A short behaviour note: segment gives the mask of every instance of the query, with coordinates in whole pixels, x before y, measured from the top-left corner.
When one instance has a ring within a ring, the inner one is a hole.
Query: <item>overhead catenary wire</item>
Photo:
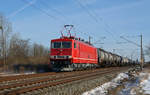
[[[53,11],[64,18],[66,21],[67,19],[67,17],[60,11],[46,3],[44,0],[39,0],[40,4],[46,7],[50,10]]]
[[[66,23],[65,24],[67,23],[69,18],[65,15],[64,16],[63,12],[59,11],[58,9],[54,8],[54,5],[53,7],[48,4],[43,0],[39,0],[40,4],[41,4],[46,7],[50,10],[53,11],[64,19]],[[74,27],[73,30],[75,32],[74,34],[76,37],[76,32]],[[70,22],[74,23],[73,22],[72,19]]]
[[[102,37],[100,37],[100,39],[92,43],[95,44],[105,44],[100,41],[106,39],[106,37],[104,36]]]
[[[65,21],[68,22],[68,17],[66,16],[60,11],[56,9],[44,2],[45,1],[40,0],[40,4],[41,4],[46,7],[47,7],[51,10],[55,12],[59,15],[63,17],[61,18],[64,18]],[[84,35],[90,36],[90,35],[84,32],[77,30]],[[76,28],[72,28],[74,29],[74,32],[76,32],[75,29]],[[35,7],[35,6],[36,5],[32,6]],[[74,22],[72,21],[71,21],[72,23]],[[36,8],[37,8],[37,7],[36,6]],[[40,7],[40,9],[41,9],[41,8]],[[47,11],[47,13],[48,13],[48,12]],[[77,33],[75,33],[75,34],[76,34]]]
[[[134,42],[126,38],[124,36],[120,36],[120,38],[121,38],[132,44],[131,43],[139,47],[142,45],[137,44],[136,42]],[[149,48],[150,47],[144,46],[145,48]],[[131,37],[131,36],[126,36],[126,37]],[[138,37],[138,36],[134,36],[134,37]],[[133,37],[133,36],[132,36]]]
[[[103,18],[98,16],[93,10],[93,12],[89,11],[87,7],[84,5],[78,0],[75,1],[80,5],[81,8],[85,10],[85,13],[86,11],[88,15],[98,24],[99,24],[99,20],[103,21]],[[106,32],[111,35],[114,40],[116,41],[118,40],[114,37],[113,33],[111,33],[108,29],[104,28],[105,32]],[[108,24],[104,23],[104,24],[107,28],[111,28],[110,27]]]
[[[46,7],[47,7],[51,10],[55,12],[59,15],[63,17],[61,18],[64,18],[64,21],[65,19],[67,23],[68,21],[68,17],[66,16],[60,11],[54,8],[43,1],[40,0],[40,4],[41,4]],[[81,31],[79,32],[85,35],[89,36],[90,35],[84,32]],[[74,28],[73,27],[74,33],[75,31],[76,32]],[[32,6],[35,7],[35,6],[36,5]],[[74,22],[72,21],[71,21],[72,23]],[[37,8],[37,7],[36,6],[36,8]],[[40,9],[41,9],[41,8],[40,7]],[[48,13],[48,12],[47,11],[47,13]],[[75,34],[76,34],[77,33],[75,33]]]
[[[87,12],[91,18],[92,17],[97,23],[98,21],[99,20],[95,19],[95,16],[91,13],[89,13],[91,12],[87,10]],[[78,4],[80,4],[80,6],[86,10],[86,8],[77,0]],[[80,33],[82,33],[83,35],[92,36],[84,32],[80,31]]]
[[[54,16],[50,14],[48,14],[50,13],[45,10],[33,4],[31,6],[36,9],[43,13],[52,19],[63,22],[64,24],[64,21],[63,21],[58,18],[57,18]],[[28,4],[30,2],[26,0],[22,0],[23,2]]]
[[[119,37],[127,41],[128,42],[133,44],[139,47],[140,47],[140,45],[134,42],[129,40],[122,36]]]
[[[81,8],[89,15],[92,20],[93,18],[93,22],[94,20],[99,26],[99,20],[103,21],[104,22],[103,20],[104,19],[100,17],[95,13],[90,11],[87,7],[88,6],[83,5],[79,0],[76,0],[76,1]],[[103,24],[107,27],[109,28],[105,28],[104,26],[104,31],[110,35],[110,37],[111,35],[113,39],[116,43],[118,41],[114,36],[113,32],[112,34],[111,31],[107,30],[110,28],[108,24],[105,23]],[[94,36],[95,37],[98,39],[100,39],[98,37]]]
[[[35,3],[36,3],[36,0],[33,0],[31,1],[22,7],[18,9],[12,13],[8,16],[7,15],[7,19],[12,17],[23,11],[24,9],[30,6]]]
[[[79,0],[76,0],[76,1],[80,6],[80,7],[84,9],[91,18],[96,22],[98,22],[98,21],[94,15],[92,15],[94,14],[90,12]]]
[[[93,20],[94,20],[96,19],[96,23],[99,24],[98,22],[99,20],[103,21],[103,18],[99,17],[94,11],[92,12],[89,11],[87,7],[86,9],[86,5],[85,7],[79,0],[76,0],[83,9],[84,7],[84,9]],[[112,32],[107,29],[111,29],[109,25],[110,24],[108,24],[104,22],[104,25],[108,28],[104,28],[105,32],[109,33],[116,42],[118,41],[114,36]],[[136,45],[137,46],[141,46],[137,44],[127,39],[126,38],[127,41]],[[96,17],[93,19],[94,16]],[[95,15],[91,15],[92,14],[93,14]],[[97,19],[98,18],[98,21]],[[123,37],[123,39],[124,39],[124,38]],[[89,14],[89,13],[90,13],[90,14]]]
[[[32,7],[40,11],[49,17],[53,19],[57,20],[59,19],[54,16],[50,14],[49,13],[49,12],[39,7],[34,4],[31,4]],[[51,10],[55,11],[56,13],[66,18],[62,13],[55,9],[49,6]],[[27,0],[21,0],[24,2],[28,4],[31,3]],[[42,1],[42,3],[43,5],[48,7],[48,5]],[[87,35],[88,35],[88,34],[81,32],[82,34]],[[92,14],[90,14],[90,12],[88,13],[92,16]],[[94,19],[95,17],[93,15],[93,17]],[[65,23],[64,20],[63,23]],[[83,5],[83,7],[84,7],[84,6]],[[95,19],[95,20],[96,20],[97,19]]]
[[[129,42],[130,43],[131,43],[141,48],[141,66],[143,66],[144,60],[143,45],[142,44],[142,35],[140,35],[141,39],[141,45],[138,44],[132,41],[125,38],[126,37],[121,36],[119,37]],[[146,45],[145,48],[148,48]]]
[[[87,13],[94,21],[98,23],[98,21],[94,15],[88,10],[87,9],[79,0],[76,0],[76,1],[80,6],[80,7],[84,9]],[[81,33],[86,35],[90,36],[92,35],[89,35],[84,32],[84,34],[82,31]]]

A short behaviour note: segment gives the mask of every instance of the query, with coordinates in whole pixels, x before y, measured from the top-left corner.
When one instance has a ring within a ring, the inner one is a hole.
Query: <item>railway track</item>
[[[41,76],[39,77],[43,76],[57,74],[54,72],[52,73],[46,73],[34,74],[22,75],[8,76],[0,77],[0,84],[2,82],[15,80],[19,80],[29,78],[37,77]]]
[[[40,80],[41,79],[52,78],[56,77],[60,76],[58,77],[62,76],[74,73],[75,75],[75,73],[86,72],[90,72],[88,71],[77,71],[73,72],[62,72],[64,73],[60,72],[62,73],[57,73],[53,72],[47,73],[34,74],[24,75],[8,76],[2,77],[0,79],[0,89],[1,87],[7,85],[5,86],[10,85],[20,83],[31,81]]]
[[[49,73],[36,75],[36,74],[32,76],[33,75],[29,75],[29,77],[26,76],[26,80],[17,82],[14,82],[15,78],[12,78],[13,80],[10,79],[9,81],[13,82],[11,83],[9,83],[5,85],[1,85],[0,88],[0,95],[12,95],[29,94],[30,92],[30,95],[33,91],[40,90],[47,88],[51,88],[56,87],[60,85],[64,85],[68,83],[70,83],[76,81],[87,79],[91,79],[93,78],[100,77],[100,75],[102,75],[118,71],[124,69],[128,69],[126,68],[112,67],[110,68],[103,68],[94,70],[80,71],[72,72],[56,73]],[[3,83],[8,81],[9,80],[2,81]],[[22,77],[25,77],[21,75],[21,79],[23,79]],[[16,78],[17,80],[19,76],[17,76]],[[39,78],[40,76],[44,78]]]
[[[88,70],[89,71],[84,70],[86,71],[78,71],[72,72],[54,73],[56,72],[44,73],[36,74],[22,75],[10,76],[0,77],[0,87],[7,85],[10,85],[18,83],[23,82],[34,80],[37,80],[51,77],[64,76],[65,75],[75,73],[73,74],[77,73],[86,72],[91,72]],[[93,71],[95,71],[94,69]]]

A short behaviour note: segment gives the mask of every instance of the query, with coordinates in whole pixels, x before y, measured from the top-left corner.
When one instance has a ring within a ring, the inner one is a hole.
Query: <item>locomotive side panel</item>
[[[97,64],[97,51],[95,47],[94,49],[94,47],[82,42],[78,41],[76,41],[76,45],[77,47],[73,49],[73,63],[79,63],[77,64],[81,63],[82,65],[82,63],[87,64]]]

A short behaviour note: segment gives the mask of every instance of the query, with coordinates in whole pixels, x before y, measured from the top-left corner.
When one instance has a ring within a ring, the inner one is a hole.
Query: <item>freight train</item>
[[[67,36],[64,36],[62,32],[62,36],[60,38],[51,40],[50,57],[50,63],[54,71],[68,71],[81,70],[85,69],[102,67],[111,66],[121,66],[132,65],[136,63],[128,58],[124,57],[123,57],[113,53],[106,51],[103,49],[94,47],[88,40],[88,42],[76,37],[71,35],[70,30],[73,26],[74,25],[65,25],[64,27],[67,31],[68,32]],[[68,27],[72,27],[70,29],[66,28]]]

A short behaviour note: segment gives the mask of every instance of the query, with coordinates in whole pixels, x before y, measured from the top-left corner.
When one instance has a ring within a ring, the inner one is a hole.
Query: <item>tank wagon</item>
[[[100,48],[97,48],[98,60],[99,66],[105,67],[108,66],[119,66],[123,65],[122,62],[123,57],[122,59],[122,57],[116,54],[114,54],[110,52],[108,52]]]
[[[90,42],[85,42],[85,41],[81,39],[71,35],[70,31],[73,27],[73,25],[66,25],[63,27],[67,30],[68,34],[67,35],[69,36],[64,36],[62,32],[62,36],[60,38],[51,40],[50,59],[50,63],[54,71],[66,71],[81,70],[85,69],[101,67],[114,66],[123,66],[127,65],[132,64],[132,61],[129,61],[131,60],[125,57],[122,57],[116,54],[106,51],[103,49],[94,47]],[[72,27],[70,28],[68,30],[68,27]]]

